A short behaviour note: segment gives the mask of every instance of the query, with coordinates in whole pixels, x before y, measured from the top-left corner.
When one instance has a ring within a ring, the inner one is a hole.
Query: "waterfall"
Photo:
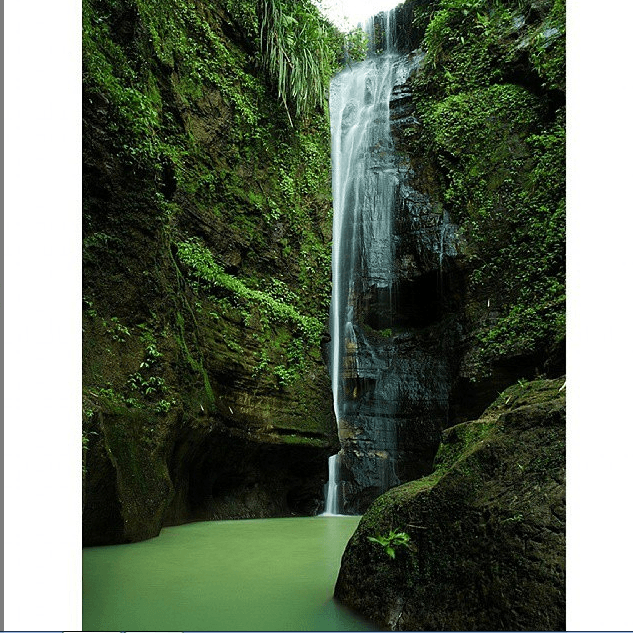
[[[399,178],[390,122],[390,99],[394,86],[404,83],[413,67],[408,57],[398,54],[395,43],[395,9],[370,19],[364,27],[369,39],[369,52],[366,60],[348,67],[333,78],[330,87],[330,107],[332,150],[332,183],[334,214],[332,259],[333,285],[330,318],[331,349],[330,362],[334,407],[343,450],[330,458],[329,481],[326,494],[326,514],[339,514],[342,508],[341,499],[346,495],[345,482],[341,482],[342,461],[353,454],[365,463],[365,489],[371,489],[374,496],[399,483],[394,467],[397,437],[396,418],[399,385],[388,377],[392,354],[384,344],[394,324],[394,303],[397,292],[394,269],[395,247],[393,224]]]
[[[339,514],[339,500],[339,485],[340,477],[338,472],[339,468],[339,453],[328,457],[328,482],[325,493],[325,511],[322,516],[335,516]]]

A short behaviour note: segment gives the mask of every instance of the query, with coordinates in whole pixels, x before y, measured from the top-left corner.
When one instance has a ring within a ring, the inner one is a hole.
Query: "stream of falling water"
[[[333,286],[330,315],[331,355],[330,359],[334,407],[342,445],[341,453],[330,457],[325,514],[334,515],[342,511],[341,458],[346,449],[347,432],[354,424],[356,402],[365,385],[372,381],[376,384],[387,360],[379,357],[367,342],[359,325],[360,302],[371,301],[375,328],[386,331],[393,325],[394,265],[393,219],[398,177],[390,125],[390,99],[394,86],[404,83],[412,69],[408,57],[398,54],[395,44],[395,11],[391,10],[369,20],[365,27],[369,40],[369,53],[365,61],[351,65],[333,78],[330,88],[330,106],[332,151],[332,181],[334,213],[332,262]],[[396,428],[393,419],[394,395],[374,387],[375,411],[368,416],[374,420],[364,427],[370,437],[363,441],[365,457],[376,462],[374,478],[380,480],[376,486],[383,491],[398,483],[393,467]],[[359,367],[359,348],[362,344],[364,352],[363,367]]]

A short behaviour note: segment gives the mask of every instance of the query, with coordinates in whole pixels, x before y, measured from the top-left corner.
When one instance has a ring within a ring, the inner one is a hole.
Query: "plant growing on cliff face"
[[[293,325],[309,345],[318,346],[320,341],[321,329],[321,324],[318,319],[301,314],[294,306],[276,299],[267,292],[253,289],[248,286],[240,279],[224,271],[220,265],[215,261],[211,252],[198,241],[194,240],[177,243],[179,260],[187,267],[192,278],[197,279],[206,284],[210,290],[219,289],[227,291],[237,298],[245,301],[250,308],[256,306],[263,321],[272,320]]]
[[[151,343],[147,346],[145,358],[140,364],[140,368],[148,368],[152,366],[157,360],[159,358],[163,356],[161,352],[159,352],[155,344]]]
[[[362,28],[359,27],[345,34],[344,41],[344,55],[347,62],[356,62],[363,61],[366,57],[368,42],[368,37]]]
[[[127,327],[120,323],[118,317],[112,317],[107,321],[103,320],[103,325],[107,333],[111,337],[113,341],[124,343],[131,335],[129,330]]]
[[[395,549],[402,546],[409,547],[410,536],[407,532],[390,530],[389,534],[385,535],[377,535],[374,537],[368,536],[367,538],[369,541],[377,543],[382,546],[385,552],[391,559],[395,559]]]
[[[277,92],[293,125],[292,108],[296,117],[300,117],[311,108],[325,108],[327,97],[327,88],[336,64],[332,27],[320,16],[317,9],[307,1],[287,2],[283,0],[259,0],[257,5],[260,27],[260,49],[266,70],[277,85]]]

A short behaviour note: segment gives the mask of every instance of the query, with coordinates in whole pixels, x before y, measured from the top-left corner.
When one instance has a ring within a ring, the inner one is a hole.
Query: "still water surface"
[[[334,601],[332,595],[344,548],[361,517],[312,517],[299,518],[204,522],[165,528],[157,538],[134,544],[86,548],[83,553],[83,629],[93,631],[368,631],[373,627]]]

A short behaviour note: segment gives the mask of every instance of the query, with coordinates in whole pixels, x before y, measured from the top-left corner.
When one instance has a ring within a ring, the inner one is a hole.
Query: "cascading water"
[[[339,514],[339,485],[340,479],[338,471],[339,469],[339,455],[337,454],[329,457],[328,462],[328,482],[325,495],[325,509],[324,516],[335,516]]]
[[[399,482],[394,467],[397,438],[396,418],[401,392],[397,368],[390,369],[393,351],[384,348],[384,340],[388,338],[394,325],[394,310],[397,288],[394,270],[395,244],[393,226],[399,180],[398,168],[391,131],[390,100],[394,86],[405,83],[415,61],[397,52],[395,44],[395,11],[391,10],[371,19],[364,28],[369,38],[369,54],[365,61],[353,65],[333,78],[330,88],[334,222],[332,259],[333,287],[330,318],[331,348],[331,371],[334,407],[342,445],[341,453],[330,457],[329,480],[326,493],[326,514],[336,514],[345,509],[343,496],[354,496],[341,480],[341,472],[350,470],[352,461],[362,462],[362,476],[355,474],[356,495],[366,493],[373,498]],[[375,344],[371,340],[382,336],[383,340]]]

